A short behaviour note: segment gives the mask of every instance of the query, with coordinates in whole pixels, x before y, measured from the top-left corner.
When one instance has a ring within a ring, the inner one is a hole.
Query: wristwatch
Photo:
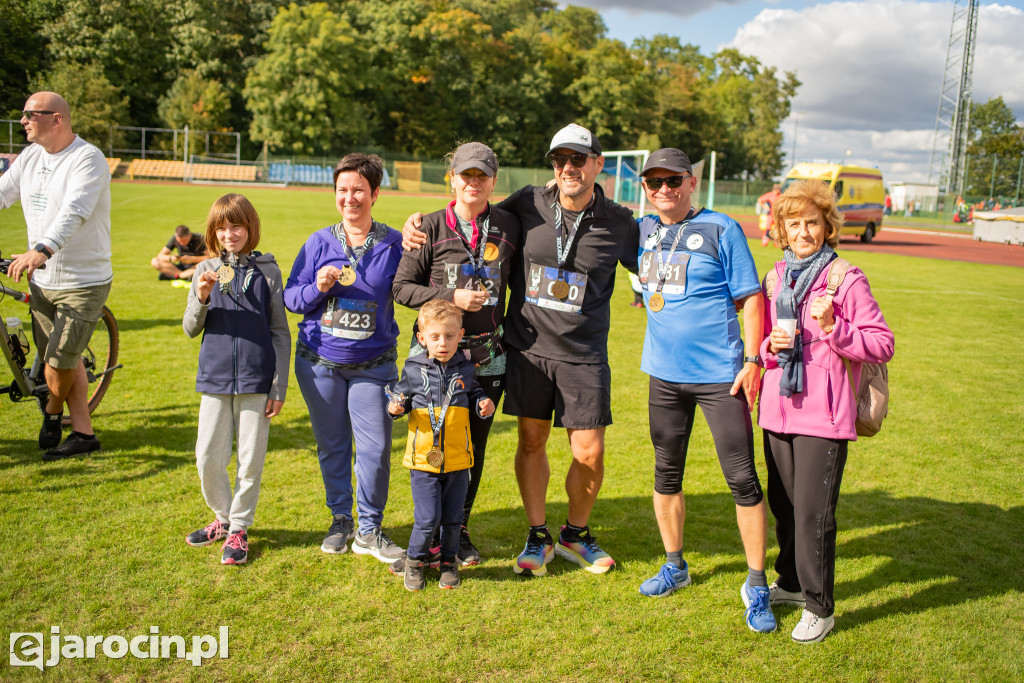
[[[760,366],[760,356],[743,356],[743,363],[754,363]]]
[[[48,259],[53,255],[53,251],[40,242],[34,246],[34,251],[44,254]]]

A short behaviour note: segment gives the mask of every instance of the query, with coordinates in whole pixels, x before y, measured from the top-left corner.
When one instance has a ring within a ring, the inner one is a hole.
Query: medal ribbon
[[[557,199],[550,205],[555,211],[556,245],[556,256],[560,280],[562,270],[566,264],[568,255],[577,232],[586,214],[586,209],[582,210],[579,214],[573,226],[568,234],[563,248],[562,234],[563,226],[563,217],[561,207]]]
[[[485,255],[487,244],[487,237],[489,230],[489,216],[484,217],[479,228],[478,227],[476,218],[469,221],[465,221],[454,212],[455,201],[453,200],[448,206],[446,214],[447,224],[460,236],[460,241],[467,253],[469,262],[478,278],[483,279],[482,271],[485,261]],[[462,232],[458,227],[459,222],[468,222],[472,228],[472,237],[468,244]]]
[[[679,224],[679,229],[670,249],[667,259],[663,256],[663,240],[659,238],[657,246],[658,269],[657,272],[658,283],[656,291],[660,295],[669,271],[667,265],[670,265],[671,259],[675,252],[686,227],[696,216],[691,210],[686,219]]]
[[[444,421],[445,416],[450,405],[451,400],[455,392],[459,377],[455,375],[450,381],[447,390],[443,396],[439,415],[435,415],[435,407],[432,398],[432,394],[428,372],[424,370],[423,377],[424,392],[428,398],[428,413],[434,438],[434,447],[438,447],[440,434]],[[442,372],[442,382],[443,380],[443,370]]]
[[[331,230],[334,235],[341,243],[344,251],[353,269],[355,269],[361,257],[356,255],[354,250],[347,244],[343,222],[333,225]],[[371,250],[376,241],[376,236],[378,232],[378,223],[373,221],[371,228],[364,243],[364,250],[362,256]]]

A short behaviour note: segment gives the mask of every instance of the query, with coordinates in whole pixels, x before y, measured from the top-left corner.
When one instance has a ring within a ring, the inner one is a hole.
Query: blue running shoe
[[[656,598],[667,597],[677,589],[690,585],[691,580],[688,573],[688,566],[684,559],[683,566],[680,570],[674,563],[666,562],[655,576],[646,580],[640,585],[639,592],[643,595]]]
[[[605,573],[614,568],[615,562],[597,543],[587,526],[574,538],[566,538],[566,527],[563,526],[557,543],[555,547],[555,552],[562,557],[583,567],[586,571],[597,574]]]
[[[777,622],[771,610],[769,599],[769,590],[768,586],[756,587],[751,587],[746,580],[741,588],[741,597],[746,608],[745,621],[748,627],[755,632],[770,633],[777,629]]]
[[[546,566],[554,556],[554,544],[550,533],[545,530],[540,532],[531,531],[524,550],[518,557],[516,563],[513,567],[514,573],[526,576],[543,576],[547,574]]]

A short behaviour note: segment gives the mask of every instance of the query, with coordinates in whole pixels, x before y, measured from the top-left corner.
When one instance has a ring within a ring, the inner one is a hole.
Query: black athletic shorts
[[[507,351],[506,387],[503,412],[509,415],[544,420],[554,419],[553,426],[575,429],[595,429],[612,424],[611,405],[611,382],[610,369],[607,363],[591,364],[572,363],[540,357],[509,347]]]

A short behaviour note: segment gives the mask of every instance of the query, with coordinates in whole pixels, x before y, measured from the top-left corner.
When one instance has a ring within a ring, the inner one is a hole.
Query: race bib
[[[665,279],[661,294],[685,295],[686,281],[686,269],[691,254],[678,252],[673,254],[665,265]],[[658,257],[656,252],[645,251],[640,260],[638,277],[645,290],[653,292],[657,291],[659,279],[658,274]]]
[[[585,294],[587,281],[586,275],[562,269],[562,279],[558,277],[559,269],[531,263],[525,298],[526,302],[543,308],[580,314]],[[558,296],[561,289],[565,296]]]
[[[345,339],[358,340],[367,339],[373,335],[376,327],[377,302],[367,300],[341,299],[333,297],[328,300],[325,311],[321,319],[321,332]]]
[[[445,278],[444,287],[451,289],[467,289],[478,290],[483,285],[486,289],[490,297],[486,305],[492,306],[497,305],[500,282],[500,268],[487,266],[480,269],[479,275],[470,264],[449,264],[445,263]]]

